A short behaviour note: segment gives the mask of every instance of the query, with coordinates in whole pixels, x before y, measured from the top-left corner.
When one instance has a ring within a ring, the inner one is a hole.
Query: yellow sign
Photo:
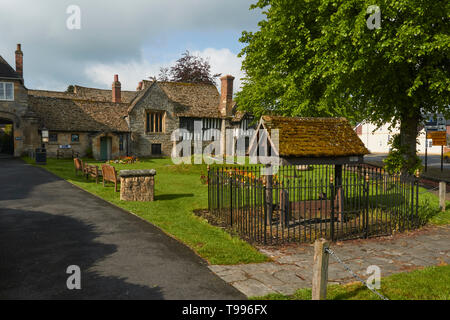
[[[444,131],[429,131],[431,132],[427,132],[427,139],[432,139],[432,142],[433,146],[446,146],[447,144],[447,133]]]

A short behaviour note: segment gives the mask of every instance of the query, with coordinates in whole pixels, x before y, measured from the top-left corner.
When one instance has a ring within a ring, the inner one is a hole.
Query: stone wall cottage
[[[27,89],[24,84],[23,73],[23,53],[19,44],[15,53],[16,63],[16,69],[13,69],[0,55],[0,129],[2,136],[0,147],[0,154],[5,153],[16,156],[20,156],[29,150],[39,146],[40,140],[39,135],[38,116],[31,111],[28,105],[28,96]]]
[[[221,152],[225,154],[225,129],[235,129],[234,140],[243,135],[245,130],[251,129],[251,117],[236,111],[236,104],[233,100],[233,85],[234,77],[228,75],[221,78],[221,91],[220,95],[215,85],[150,81],[145,80],[140,82],[136,91],[122,91],[118,75],[115,75],[111,90],[89,88],[75,85],[71,92],[46,91],[42,90],[29,90],[24,86],[23,75],[23,55],[19,44],[16,53],[16,70],[12,69],[5,60],[0,59],[0,130],[2,123],[15,125],[14,155],[19,156],[40,146],[40,132],[44,127],[50,131],[50,140],[47,146],[50,158],[56,156],[58,150],[69,148],[83,156],[92,154],[96,159],[103,160],[113,159],[122,156],[134,155],[140,157],[170,156],[174,144],[171,140],[172,131],[181,128],[188,130],[183,139],[192,141],[199,138],[194,135],[194,127],[201,124],[203,145],[209,144],[211,139],[207,133],[208,129],[219,129],[221,133]],[[14,84],[14,93],[11,99],[11,84],[6,84],[7,88],[2,90],[5,82]],[[234,152],[232,146],[228,152]]]
[[[30,91],[29,100],[30,107],[40,118],[40,124],[48,129],[50,134],[47,146],[47,152],[50,157],[55,157],[58,150],[69,148],[83,156],[88,155],[100,160],[106,160],[128,155],[127,144],[129,137],[129,129],[126,121],[128,104],[124,103],[116,103],[79,99],[72,97],[54,97],[51,92],[43,92]]]

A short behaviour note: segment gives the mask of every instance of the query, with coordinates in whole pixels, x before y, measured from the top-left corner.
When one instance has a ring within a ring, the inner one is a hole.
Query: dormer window
[[[0,100],[7,101],[13,101],[14,99],[14,87],[13,83],[7,82],[0,82]]]

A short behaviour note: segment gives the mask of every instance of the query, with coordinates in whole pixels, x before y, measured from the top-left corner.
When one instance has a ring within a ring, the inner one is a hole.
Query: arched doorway
[[[0,156],[5,155],[14,155],[14,124],[11,120],[0,118]]]

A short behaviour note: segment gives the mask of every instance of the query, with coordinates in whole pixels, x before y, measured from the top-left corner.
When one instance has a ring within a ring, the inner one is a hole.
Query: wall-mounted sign
[[[70,149],[73,147],[70,145],[59,145],[59,149]]]
[[[16,141],[20,141],[23,140],[23,137],[16,137],[15,139]]]

